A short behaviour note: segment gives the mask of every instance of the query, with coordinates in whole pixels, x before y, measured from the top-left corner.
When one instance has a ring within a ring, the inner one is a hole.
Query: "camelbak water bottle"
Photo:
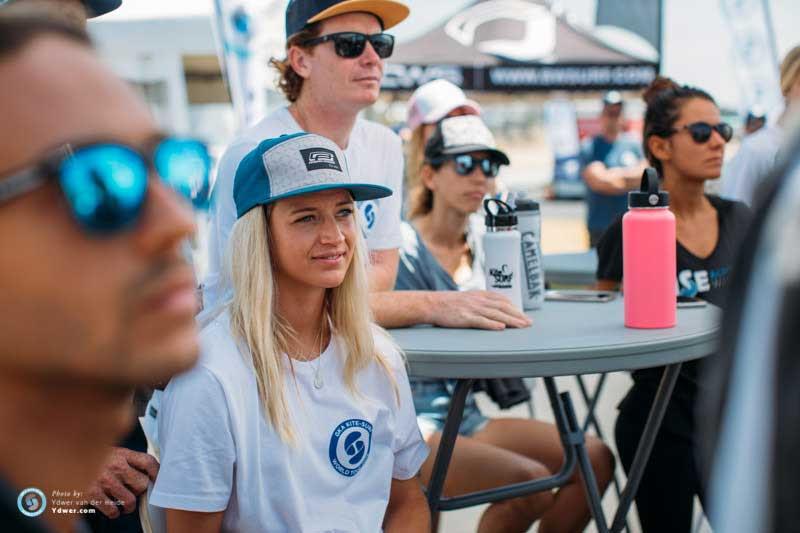
[[[487,290],[499,293],[507,297],[518,309],[522,310],[521,295],[521,275],[520,234],[517,228],[517,218],[512,208],[506,203],[500,200],[490,198],[484,200],[486,232],[483,238],[483,245],[485,257],[484,265]],[[498,207],[494,213],[489,207],[494,204]]]
[[[528,310],[538,309],[543,305],[545,297],[544,275],[543,270],[541,246],[541,218],[539,205],[536,201],[526,198],[517,198],[515,202],[515,210],[518,220],[518,227],[521,238],[521,272],[522,276],[521,285],[523,309]]]
[[[628,197],[629,210],[622,219],[623,245],[623,268],[624,320],[625,326],[633,328],[666,328],[675,327],[677,302],[676,285],[676,240],[675,217],[669,210],[669,194],[659,190],[658,174],[654,168],[647,168],[643,175],[640,190],[629,192]]]

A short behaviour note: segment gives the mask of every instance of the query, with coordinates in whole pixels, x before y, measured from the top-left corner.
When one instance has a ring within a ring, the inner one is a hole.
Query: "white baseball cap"
[[[425,84],[416,89],[409,100],[407,106],[408,111],[407,124],[412,131],[422,124],[432,124],[438,122],[456,108],[463,107],[467,108],[474,114],[479,115],[482,109],[475,101],[468,99],[462,89],[445,79],[436,79]]]

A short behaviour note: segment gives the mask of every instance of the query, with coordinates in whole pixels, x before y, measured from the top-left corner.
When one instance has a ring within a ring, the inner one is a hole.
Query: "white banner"
[[[750,109],[757,105],[762,107],[773,117],[781,112],[783,107],[783,99],[780,89],[778,60],[774,46],[774,36],[771,30],[771,20],[762,0],[720,0],[724,20],[729,28],[732,38],[735,70],[741,94],[741,110],[743,115]]]
[[[240,130],[264,116],[267,112],[266,91],[267,85],[272,83],[272,71],[268,66],[269,57],[276,52],[276,43],[283,44],[283,18],[284,2],[277,0],[214,0],[215,14],[215,31],[220,62],[230,93],[237,119],[237,125]],[[276,19],[280,24],[276,32]]]
[[[572,101],[564,98],[556,98],[546,102],[544,108],[544,116],[547,133],[554,156],[553,181],[553,189],[556,197],[582,197],[585,192],[585,186],[580,175],[580,144],[575,107]]]

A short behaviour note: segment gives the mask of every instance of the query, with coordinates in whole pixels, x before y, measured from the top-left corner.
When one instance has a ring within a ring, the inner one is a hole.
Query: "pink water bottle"
[[[629,211],[624,215],[622,223],[623,239],[623,266],[624,322],[626,327],[637,328],[670,328],[676,325],[677,304],[676,281],[676,241],[675,216],[668,210],[669,196],[667,192],[659,191],[657,170],[648,167],[643,174],[640,191],[633,191],[628,194]]]

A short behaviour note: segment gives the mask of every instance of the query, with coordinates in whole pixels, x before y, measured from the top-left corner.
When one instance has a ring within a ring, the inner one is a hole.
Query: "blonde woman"
[[[334,143],[318,135],[301,133],[264,141],[244,158],[236,171],[234,194],[238,218],[231,236],[233,299],[226,311],[201,331],[203,351],[198,367],[171,382],[166,389],[158,419],[161,466],[150,504],[165,508],[169,533],[217,531],[423,531],[429,528],[429,512],[416,476],[428,453],[417,426],[403,359],[384,332],[371,323],[368,305],[365,248],[355,216],[354,202],[392,194],[386,187],[352,182],[342,152]]]
[[[483,258],[479,228],[474,215],[502,166],[510,163],[508,157],[496,147],[492,134],[478,116],[458,116],[440,120],[426,147],[420,182],[413,191],[409,222],[403,224],[404,243],[401,251],[396,290],[436,291],[440,294],[473,292],[484,293]],[[467,399],[444,489],[445,496],[455,496],[499,486],[546,477],[560,470],[565,455],[555,425],[529,419],[501,418],[491,419],[483,415],[471,394]],[[490,504],[482,514],[478,528],[480,533],[528,531],[534,521],[539,521],[538,532],[582,532],[591,518],[583,490],[576,472],[570,481],[556,492],[547,491]],[[454,389],[452,380],[414,378],[411,383],[419,424],[429,445],[438,447]],[[612,477],[614,461],[610,450],[596,437],[587,437],[586,446],[601,491],[605,490]],[[504,297],[485,303],[485,328],[502,329],[507,324],[525,328],[530,323],[514,323],[513,306]],[[434,463],[432,456],[422,467],[422,480],[428,483]]]

